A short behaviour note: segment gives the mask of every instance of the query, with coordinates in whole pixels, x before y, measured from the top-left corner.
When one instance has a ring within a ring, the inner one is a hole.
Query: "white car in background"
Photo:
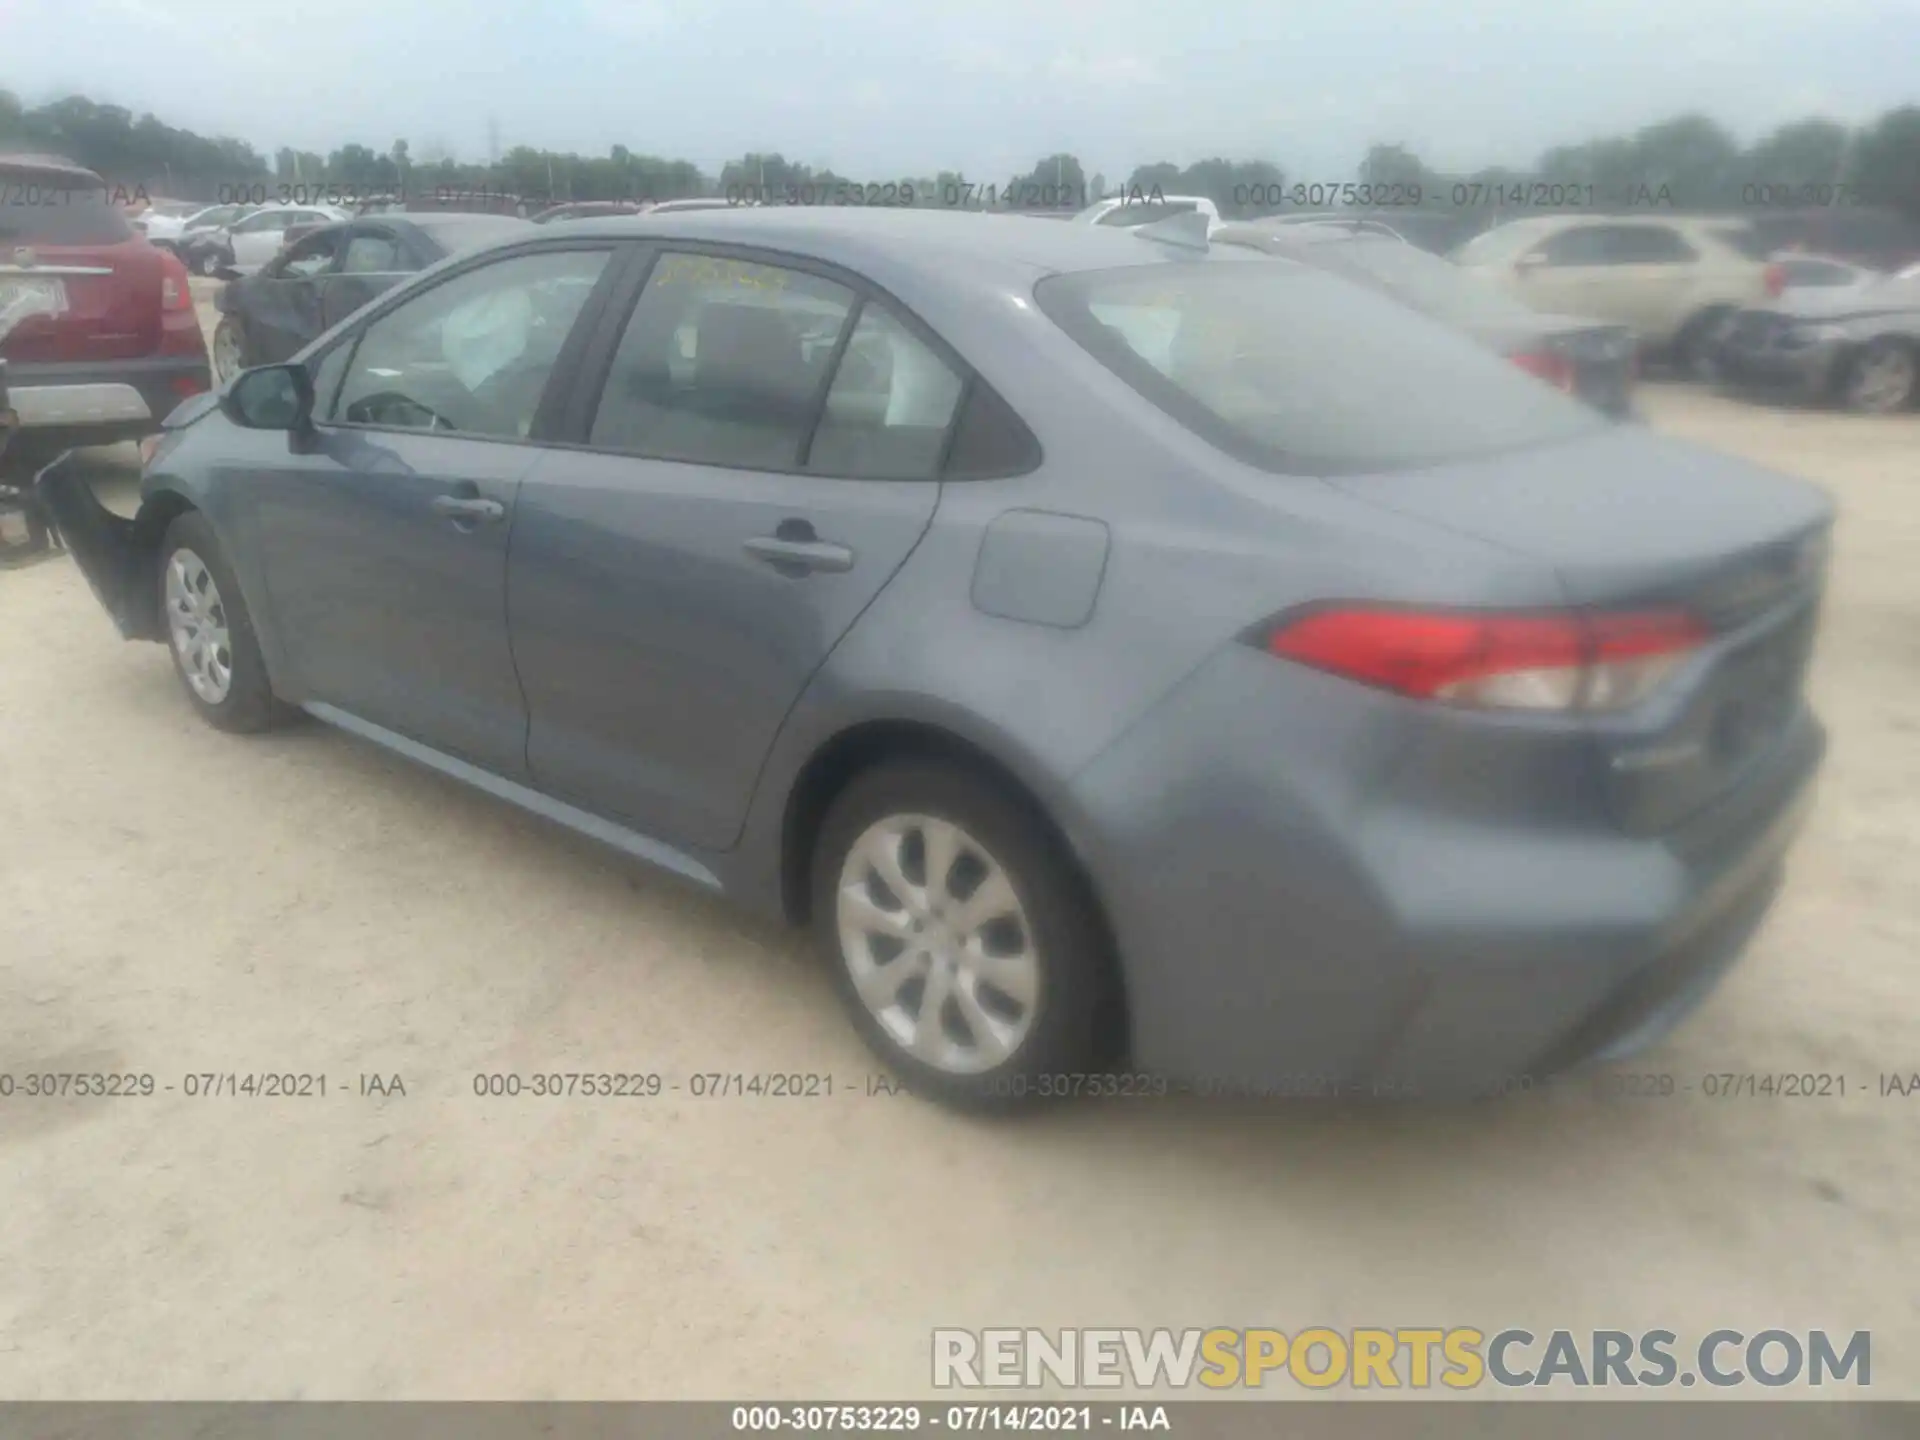
[[[187,220],[207,208],[202,202],[155,199],[142,211],[132,217],[132,225],[152,242],[165,244],[178,239]]]
[[[354,217],[344,209],[334,206],[278,204],[263,206],[223,229],[231,252],[231,268],[244,275],[252,274],[278,254],[289,230],[345,221]]]
[[[1175,215],[1198,212],[1207,216],[1209,237],[1213,236],[1226,224],[1212,199],[1202,196],[1154,195],[1150,198],[1136,192],[1099,201],[1072,215],[1072,223],[1121,228],[1133,228],[1167,219]]]
[[[1736,216],[1600,215],[1581,213],[1534,216],[1502,224],[1469,240],[1452,255],[1457,262],[1538,311],[1594,317],[1631,327],[1643,349],[1677,361],[1689,373],[1704,373],[1710,366],[1715,339],[1725,319],[1737,310],[1762,305],[1780,293],[1784,278],[1770,268],[1745,223]]]

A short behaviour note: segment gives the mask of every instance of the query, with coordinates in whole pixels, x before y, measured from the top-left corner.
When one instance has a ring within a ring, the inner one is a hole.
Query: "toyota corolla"
[[[1605,419],[1452,331],[1329,273],[1209,241],[1178,219],[1129,232],[972,214],[763,209],[583,220],[454,257],[391,290],[298,353],[177,410],[147,458],[138,518],[111,516],[63,464],[40,478],[74,553],[124,636],[165,642],[187,703],[223,730],[257,732],[303,712],[816,933],[855,1026],[906,1081],[947,1102],[990,1106],[1065,1088],[1057,1077],[1126,1072],[1228,1092],[1471,1094],[1646,1045],[1681,1017],[1743,949],[1774,895],[1825,744],[1802,693],[1825,577],[1830,503],[1807,484]]]

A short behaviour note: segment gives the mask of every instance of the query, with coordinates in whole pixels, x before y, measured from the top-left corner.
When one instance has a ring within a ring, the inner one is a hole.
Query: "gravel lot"
[[[1746,963],[1644,1071],[1833,1071],[1849,1077],[1847,1099],[1530,1099],[1441,1112],[1096,1100],[1012,1124],[965,1122],[907,1098],[846,1094],[872,1069],[800,944],[526,817],[316,725],[253,741],[219,735],[192,717],[159,646],[121,644],[69,562],[0,573],[0,1071],[148,1071],[174,1092],[110,1101],[0,1101],[0,1393],[19,1398],[641,1398],[922,1395],[929,1387],[927,1330],[938,1325],[1441,1325],[1670,1328],[1688,1342],[1717,1327],[1872,1329],[1876,1395],[1920,1396],[1920,1099],[1879,1098],[1877,1076],[1920,1067],[1920,423],[1758,409],[1682,388],[1649,389],[1656,425],[1822,481],[1842,502],[1835,585],[1813,687],[1835,739],[1825,785],[1785,896]],[[476,1099],[477,1072],[830,1072],[834,1099]],[[323,1072],[326,1099],[186,1098],[189,1072]],[[131,452],[99,452],[102,493],[131,504]],[[362,1074],[401,1077],[405,1096],[348,1095]]]

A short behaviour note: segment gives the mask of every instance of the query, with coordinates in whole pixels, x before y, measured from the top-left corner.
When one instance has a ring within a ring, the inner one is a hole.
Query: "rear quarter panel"
[[[756,903],[777,904],[781,826],[793,784],[818,749],[852,726],[873,721],[913,721],[947,731],[987,752],[1026,783],[1094,870],[1100,845],[1074,807],[1071,779],[1197,668],[1257,622],[1304,600],[1351,594],[1485,604],[1559,603],[1563,598],[1551,571],[1483,543],[1359,503],[1314,478],[1264,475],[1218,453],[1144,401],[1015,295],[961,298],[947,315],[916,306],[1028,421],[1046,454],[1038,471],[1009,479],[946,482],[932,525],[912,556],[830,655],[791,711],[763,768],[738,855],[737,890]],[[1098,522],[1111,537],[1091,614],[1078,625],[1038,623],[995,615],[975,602],[981,543],[994,523],[1016,510]],[[998,305],[1010,312],[996,325],[983,320]]]

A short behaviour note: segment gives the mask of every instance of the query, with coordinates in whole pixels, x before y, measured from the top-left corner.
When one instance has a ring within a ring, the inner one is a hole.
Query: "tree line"
[[[1439,207],[1539,208],[1564,201],[1583,208],[1615,209],[1644,200],[1684,211],[1833,203],[1885,206],[1920,220],[1920,106],[1902,106],[1859,128],[1816,117],[1788,124],[1748,146],[1706,115],[1683,115],[1622,135],[1548,149],[1532,166],[1449,173],[1429,167],[1405,144],[1376,144],[1354,169],[1352,187],[1294,180],[1277,162],[1220,158],[1141,164],[1125,177],[1089,176],[1074,154],[1046,155],[1025,172],[1006,176],[933,174],[845,176],[773,153],[744,155],[710,174],[695,164],[614,146],[603,157],[514,146],[490,162],[458,160],[436,147],[417,156],[404,138],[381,150],[353,142],[325,154],[282,147],[269,157],[240,139],[204,136],[166,125],[156,117],[74,96],[32,108],[0,89],[0,149],[56,153],[95,170],[115,186],[185,200],[217,201],[245,194],[334,186],[354,195],[488,190],[549,200],[657,200],[697,196],[844,199],[851,186],[884,187],[888,203],[1040,209],[1076,208],[1111,195],[1204,195],[1230,215],[1384,202]]]

